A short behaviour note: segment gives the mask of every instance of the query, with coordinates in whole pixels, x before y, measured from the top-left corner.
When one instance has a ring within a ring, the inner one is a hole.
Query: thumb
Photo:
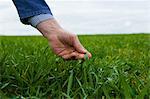
[[[74,40],[73,46],[76,50],[77,51],[80,53],[86,54],[85,53],[87,52],[85,48],[83,47],[78,38],[77,36]]]

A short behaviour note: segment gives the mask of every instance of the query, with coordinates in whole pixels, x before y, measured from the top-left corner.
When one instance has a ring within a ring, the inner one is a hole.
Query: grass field
[[[70,98],[79,99],[132,99],[150,99],[150,34],[139,34],[133,35],[103,35],[83,36],[79,36],[82,43],[93,55],[92,59],[82,62],[81,60],[75,61],[66,61],[54,55],[49,48],[47,42],[44,38],[40,37],[0,37],[0,95],[0,99],[10,98],[17,99],[25,98],[36,99],[72,99]]]

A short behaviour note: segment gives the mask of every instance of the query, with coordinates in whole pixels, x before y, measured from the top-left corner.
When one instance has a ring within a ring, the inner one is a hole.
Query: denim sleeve
[[[32,26],[36,28],[38,24],[44,21],[49,19],[53,19],[53,16],[50,14],[39,14],[41,15],[34,16],[28,19],[28,21]]]
[[[46,3],[45,0],[12,0],[16,7],[20,18],[21,22],[25,24],[31,24],[28,22],[28,18],[42,14],[51,14],[52,16],[52,13],[50,9]]]

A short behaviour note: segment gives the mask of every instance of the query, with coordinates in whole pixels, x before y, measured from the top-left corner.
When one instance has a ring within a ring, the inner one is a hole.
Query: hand
[[[47,38],[51,48],[54,53],[59,56],[65,59],[84,59],[84,55],[87,53],[89,58],[91,58],[92,55],[82,46],[78,38],[75,34],[72,34],[66,31],[60,27],[58,23],[57,23],[55,19],[50,19],[52,20],[47,20],[38,24],[37,29]]]

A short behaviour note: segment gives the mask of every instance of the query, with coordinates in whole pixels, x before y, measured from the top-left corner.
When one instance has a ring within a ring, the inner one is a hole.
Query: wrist
[[[55,19],[49,19],[47,20],[46,20],[42,22],[37,25],[37,29],[42,33],[44,37],[49,38],[49,36],[55,34],[55,35],[60,33],[64,31],[63,30],[60,25],[59,25]]]

